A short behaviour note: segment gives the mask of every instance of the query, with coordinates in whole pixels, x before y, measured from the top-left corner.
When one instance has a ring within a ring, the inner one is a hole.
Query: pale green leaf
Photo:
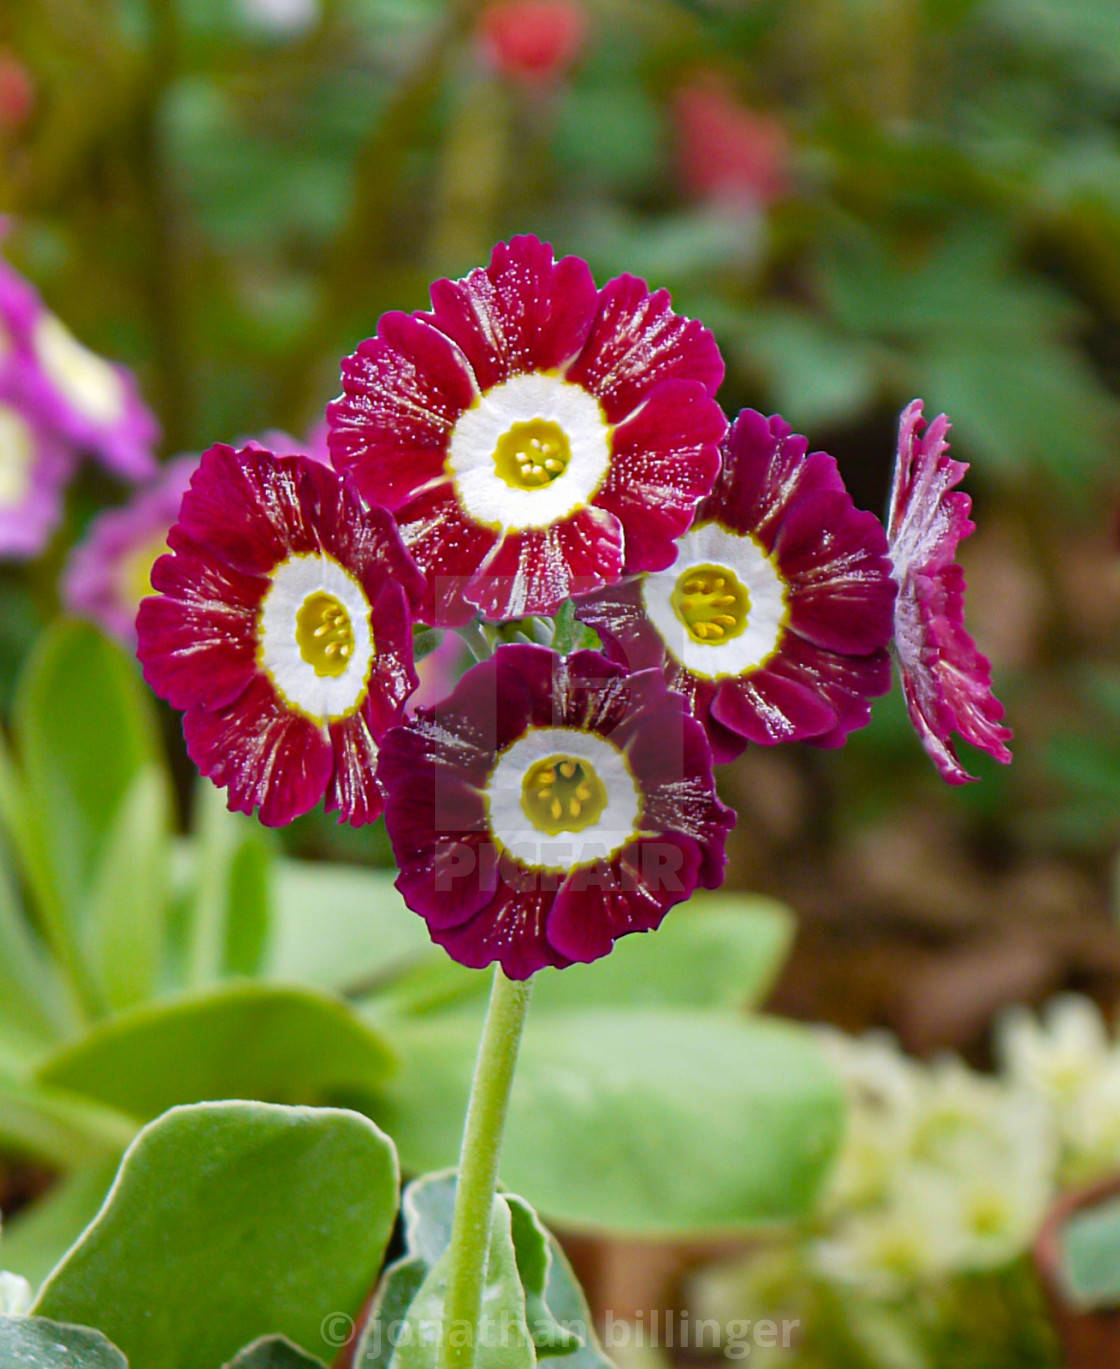
[[[383,1036],[340,1001],[309,989],[245,982],[233,983],[172,1000],[140,1006],[96,1027],[79,1041],[56,1052],[40,1068],[38,1077],[45,1083],[74,1090],[144,1120],[176,1104],[223,1098],[258,1098],[279,1102],[321,1103],[351,1092],[368,1096],[383,1084],[394,1067],[394,1056]]]
[[[84,1326],[66,1325],[38,1317],[0,1318],[0,1362],[4,1369],[129,1369],[125,1356],[99,1331]]]
[[[376,1275],[396,1212],[397,1174],[393,1144],[366,1119],[351,1112],[231,1102],[176,1108],[144,1129],[128,1152],[101,1214],[42,1287],[34,1311],[60,1320],[95,1321],[127,1355],[131,1369],[215,1369],[261,1336],[281,1335],[314,1355],[334,1357],[319,1328],[330,1312],[355,1316]]]
[[[146,765],[136,776],[117,813],[95,872],[90,896],[86,942],[99,986],[111,1008],[119,1010],[145,1000],[152,994],[161,969],[169,890],[170,827],[169,796],[164,775],[157,766]]]
[[[794,1024],[680,1009],[619,1008],[530,1014],[515,1082],[502,1164],[502,1179],[512,1189],[531,1193],[545,1217],[567,1227],[635,1234],[696,1234],[739,1230],[804,1214],[810,1207],[842,1133],[843,1099],[838,1080],[811,1034]],[[408,1168],[422,1172],[455,1162],[478,1035],[457,1014],[400,1025],[395,1038],[405,1060],[390,1088],[389,1124]]]

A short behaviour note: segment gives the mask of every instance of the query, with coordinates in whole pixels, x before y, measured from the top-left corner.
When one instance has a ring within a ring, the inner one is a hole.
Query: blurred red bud
[[[776,115],[755,112],[740,102],[723,83],[709,78],[701,78],[678,90],[674,100],[679,175],[685,190],[702,199],[743,199],[763,209],[789,193],[791,150],[787,128]]]
[[[10,49],[0,47],[0,130],[9,131],[19,129],[27,120],[33,111],[36,97],[36,83],[24,62]]]
[[[588,18],[585,7],[577,0],[498,0],[486,7],[480,18],[480,36],[489,59],[500,75],[538,85],[552,84],[566,74],[582,49],[587,36]]]

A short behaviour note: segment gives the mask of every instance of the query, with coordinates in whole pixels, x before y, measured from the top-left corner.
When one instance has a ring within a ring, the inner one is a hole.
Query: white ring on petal
[[[330,556],[306,554],[293,556],[272,570],[270,587],[263,599],[259,614],[258,661],[289,706],[316,721],[334,721],[353,714],[364,700],[374,652],[369,603],[361,584]],[[297,614],[307,599],[318,592],[332,596],[346,609],[355,645],[345,671],[337,676],[319,676],[303,657],[297,639]]]
[[[0,405],[0,510],[17,508],[23,503],[30,491],[35,454],[35,440],[30,427],[16,411],[7,405]]]
[[[514,376],[484,393],[457,421],[450,436],[447,464],[462,507],[474,520],[503,531],[549,526],[589,503],[608,472],[611,455],[611,432],[597,399],[585,389],[553,375],[534,373]],[[571,453],[567,469],[548,485],[535,489],[516,489],[498,474],[494,457],[498,443],[514,424],[535,419],[551,420],[565,433]]]
[[[120,375],[108,362],[78,342],[56,316],[45,312],[36,323],[33,340],[37,358],[46,374],[68,403],[84,417],[100,424],[112,424],[123,415],[126,401],[124,385]]]
[[[710,679],[740,676],[762,665],[778,648],[788,621],[787,586],[772,559],[752,536],[733,532],[712,521],[690,530],[680,542],[676,561],[670,569],[646,575],[642,587],[645,612],[675,659],[692,674]],[[747,590],[751,601],[746,626],[740,634],[717,642],[697,642],[678,618],[671,597],[681,576],[693,567],[714,566],[731,572]]]
[[[527,867],[562,872],[612,857],[637,835],[642,804],[640,792],[624,753],[607,739],[579,728],[531,728],[502,752],[483,791],[487,804],[491,834],[514,858]],[[525,813],[522,802],[524,777],[534,764],[553,756],[573,757],[591,764],[605,789],[608,800],[598,820],[581,831],[551,835],[538,829]]]

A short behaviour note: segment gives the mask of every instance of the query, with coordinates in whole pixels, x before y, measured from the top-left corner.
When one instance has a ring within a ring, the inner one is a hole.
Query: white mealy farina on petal
[[[122,415],[126,400],[124,385],[119,375],[110,364],[81,344],[53,314],[43,314],[35,328],[34,339],[35,352],[45,372],[67,401],[85,417],[99,423],[112,423]]]
[[[459,417],[451,434],[447,462],[464,509],[479,522],[506,530],[549,526],[588,504],[605,477],[609,466],[611,430],[594,395],[553,375],[536,373],[517,375],[489,390]],[[555,425],[566,439],[570,454],[563,472],[540,488],[516,488],[498,472],[495,455],[500,443],[515,425],[528,423],[539,419]]]
[[[375,648],[370,627],[370,606],[361,585],[332,557],[317,555],[294,555],[273,570],[269,589],[261,606],[258,657],[273,683],[290,705],[317,721],[335,720],[353,713],[363,701]],[[314,596],[326,596],[345,612],[352,646],[344,670],[337,674],[319,674],[306,656],[297,634],[299,613]]]
[[[642,588],[645,612],[673,655],[688,671],[706,678],[737,676],[762,664],[779,646],[787,615],[785,584],[771,559],[751,536],[735,533],[713,522],[693,528],[681,541],[677,559],[669,569],[646,576]],[[684,625],[673,604],[674,592],[690,569],[711,567],[727,570],[750,596],[744,630],[723,640],[697,641]]]
[[[532,728],[503,751],[489,778],[485,792],[492,835],[521,863],[532,868],[562,871],[612,856],[634,836],[641,813],[640,794],[624,754],[607,739],[575,728]],[[552,757],[588,762],[605,789],[606,803],[596,821],[580,830],[549,835],[533,824],[523,806],[524,781],[531,768]]]

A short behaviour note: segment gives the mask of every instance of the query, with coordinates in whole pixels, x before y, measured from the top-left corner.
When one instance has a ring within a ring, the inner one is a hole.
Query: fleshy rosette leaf
[[[488,1293],[478,1331],[477,1369],[534,1364],[544,1359],[560,1357],[568,1369],[613,1369],[600,1347],[586,1300],[559,1245],[527,1202],[512,1194],[498,1193],[494,1200],[486,1281]],[[353,1360],[356,1369],[434,1369],[438,1356],[438,1340],[429,1333],[441,1323],[456,1185],[454,1170],[422,1176],[406,1188],[402,1204],[406,1253],[386,1270]]]

